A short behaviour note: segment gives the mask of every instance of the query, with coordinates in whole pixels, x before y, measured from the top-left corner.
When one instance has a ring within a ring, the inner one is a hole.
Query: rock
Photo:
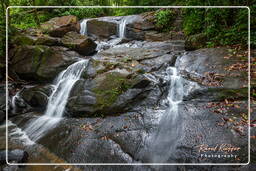
[[[93,80],[89,81],[80,82],[75,85],[71,94],[69,100],[67,107],[69,111],[74,114],[71,116],[82,115],[88,116],[107,115],[111,115],[115,114],[120,113],[126,110],[124,104],[128,104],[132,100],[134,100],[137,95],[141,92],[141,90],[137,91],[129,90],[134,86],[138,88],[138,89],[142,89],[146,87],[151,82],[144,77],[144,82],[138,78],[129,78],[131,73],[124,69],[120,70],[121,69],[114,69],[116,70],[111,70],[102,74],[97,75]]]
[[[56,37],[60,37],[64,36],[67,32],[74,31],[79,32],[80,28],[78,20],[76,16],[70,15],[69,16],[65,16],[52,18],[52,19],[42,24],[41,25],[41,29],[45,32],[47,33],[51,36]]]
[[[145,38],[144,38],[145,40],[150,42],[154,41],[158,41],[163,42],[161,41],[177,40],[185,40],[185,37],[183,33],[181,32],[175,32],[173,31],[169,33],[160,33],[156,31],[149,31],[145,32]]]
[[[11,43],[15,44],[16,45],[39,45],[54,46],[58,46],[62,45],[61,40],[61,39],[56,37],[52,37],[47,34],[43,34],[41,30],[37,29],[29,29],[24,32],[20,33],[19,33],[15,35],[11,38]]]
[[[197,89],[194,91],[193,91],[184,97],[183,101],[190,101],[209,102],[216,102],[223,101],[226,99],[240,100],[244,100],[248,99],[248,88],[233,89],[227,88],[216,87],[207,88],[209,87],[205,87],[203,88]]]
[[[48,101],[48,99],[52,92],[53,88],[51,85],[44,85],[46,86],[38,85],[40,86],[35,86],[30,88],[26,88],[20,92],[20,97],[28,104],[32,107],[42,109],[40,110],[44,110],[46,108]]]
[[[78,34],[78,33],[72,31],[65,34],[63,38],[61,40],[64,46],[65,46],[71,49],[76,51],[82,55],[88,55],[92,54],[95,50],[97,46],[97,45],[93,40],[86,36]]]
[[[137,29],[142,31],[153,30],[155,28],[155,24],[154,23],[155,19],[154,12],[147,12],[145,13],[144,13],[140,15],[133,15],[131,19],[128,22],[127,27]],[[129,36],[128,37],[129,39]]]
[[[89,35],[93,35],[101,39],[107,39],[114,35],[117,35],[118,25],[117,23],[110,18],[109,20],[107,17],[103,17],[105,18],[101,18],[89,20],[87,22],[87,32]]]
[[[206,49],[201,49],[194,51],[188,52],[181,56],[177,58],[175,66],[185,78],[192,80],[204,85],[209,86],[237,89],[247,87],[246,81],[247,79],[247,72],[239,70],[230,70],[227,68],[241,62],[240,56],[234,56],[232,52],[227,48],[204,48]],[[231,55],[232,57],[230,59],[226,59],[226,57]]]
[[[160,70],[169,64],[174,65],[176,58],[176,54],[171,50],[172,44],[151,43],[153,44],[145,44],[143,48],[113,48],[103,51],[102,51],[90,58],[88,65],[81,76],[83,80],[78,81],[73,87],[67,107],[72,116],[87,115],[85,116],[110,115],[119,114],[129,110],[136,105],[142,102],[147,96],[151,90],[152,82],[158,83],[151,73]]]
[[[19,149],[14,149],[16,150],[8,150],[8,162],[22,163],[26,163],[28,160],[29,155],[28,154],[27,152]],[[2,151],[0,151],[0,162],[1,164],[5,164],[6,162],[6,151],[4,150]]]
[[[131,72],[124,69],[114,69],[108,71],[101,74],[97,74],[93,79],[84,81],[80,81],[76,83],[70,95],[69,101],[67,107],[72,116],[91,116],[110,115],[119,114],[129,109],[131,106],[127,105],[138,102],[137,100],[141,100],[144,96],[138,97],[150,83],[151,81],[144,77],[135,76],[131,76]]]
[[[67,48],[55,46],[50,47],[41,45],[31,46],[26,45],[24,46],[19,46],[11,50],[15,52],[12,59],[10,68],[21,78],[26,80],[30,80],[42,82],[47,82],[51,81],[55,78],[57,74],[66,68],[66,67],[75,62],[80,55],[73,51],[69,51]]]
[[[207,38],[207,37],[204,33],[201,33],[193,35],[187,37],[185,41],[185,49],[188,50],[194,50],[202,48],[206,46]]]

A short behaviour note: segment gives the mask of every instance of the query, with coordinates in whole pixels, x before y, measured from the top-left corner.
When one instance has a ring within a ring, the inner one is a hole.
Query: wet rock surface
[[[102,18],[96,19],[92,19],[87,21],[88,28],[87,31],[89,35],[92,35],[97,37],[101,39],[105,39],[118,34],[117,29],[118,31],[118,26],[117,22],[112,18],[104,17]]]
[[[240,59],[236,57],[227,57],[232,56],[232,52],[229,51],[228,48],[207,48],[205,49],[200,49],[195,51],[187,52],[183,55],[178,58],[175,65],[179,70],[183,76],[187,78],[208,86],[223,87],[225,88],[236,89],[247,87],[247,75],[246,71],[239,70],[235,70],[228,68],[237,65],[240,61]]]
[[[52,18],[52,19],[42,24],[41,25],[41,29],[45,32],[50,33],[48,34],[54,37],[61,37],[66,33],[70,31],[75,31],[79,32],[80,27],[79,24],[78,20],[76,16],[68,15],[70,16],[65,16]]]
[[[43,148],[39,148],[42,159],[37,156],[34,161],[48,160],[52,162],[87,163],[148,163],[152,162],[187,163],[203,163],[207,162],[220,163],[247,163],[247,133],[248,127],[237,123],[234,119],[247,113],[247,88],[244,84],[246,79],[244,72],[226,69],[240,61],[236,58],[225,59],[233,53],[226,48],[209,48],[186,52],[183,34],[177,35],[157,33],[154,29],[154,16],[149,15],[128,16],[126,31],[125,35],[127,39],[114,39],[118,34],[118,26],[124,17],[108,17],[88,20],[87,24],[89,37],[104,39],[110,39],[103,48],[99,49],[97,54],[89,57],[89,61],[80,79],[75,84],[70,93],[63,119],[33,146],[25,146],[31,154],[37,154],[38,145],[42,144]],[[48,84],[24,88],[20,96],[30,107],[44,109],[51,91],[51,86],[47,86],[59,72],[75,61],[74,56],[81,57],[78,53],[63,47],[49,45],[36,47],[38,38],[29,45],[17,47],[13,54],[11,67],[20,77],[29,80],[44,81]],[[200,169],[209,170],[217,170],[222,168],[215,166],[210,168],[193,166],[189,167],[177,166],[108,166],[104,168],[100,166],[80,166],[78,170],[171,170],[196,170]],[[53,30],[51,36],[61,36],[62,40],[68,38],[66,44],[63,40],[61,43],[78,52],[87,49],[81,46],[80,36],[72,30],[75,23],[72,16],[69,23],[56,28],[57,32]],[[182,102],[178,102],[177,112],[170,110],[176,103],[171,103],[168,94],[171,85],[175,86],[173,80],[168,79],[167,67],[175,66],[179,72],[175,77],[182,82],[184,95]],[[206,145],[215,147],[223,144],[229,144],[240,149],[231,154],[240,156],[236,158],[206,158],[201,155],[213,153],[199,151],[199,145]],[[25,128],[28,124],[43,114],[32,112],[14,116],[10,119],[21,128]],[[90,50],[82,52],[83,56],[96,48],[91,41]],[[215,103],[227,103],[230,108],[219,107]],[[38,53],[40,57],[39,64],[35,58]],[[65,34],[57,34],[61,28]],[[86,36],[82,36],[83,41],[89,40]],[[60,38],[49,38],[55,41]],[[54,54],[47,52],[53,50]],[[231,101],[240,105],[236,104],[230,104]],[[232,122],[226,118],[232,118]],[[16,143],[19,140],[11,140]],[[238,121],[242,122],[246,119]]]
[[[154,81],[159,79],[154,76],[154,72],[165,68],[167,63],[174,65],[176,57],[174,51],[163,47],[161,51],[155,47],[155,49],[135,48],[111,48],[107,50],[99,52],[99,53],[91,58],[89,63],[82,76],[85,80],[79,81],[74,87],[69,99],[69,103],[67,105],[67,109],[72,113],[92,116],[94,115],[99,116],[120,114],[126,111],[147,97],[147,94],[152,90],[156,83]]]
[[[56,76],[60,72],[68,66],[78,60],[79,57],[81,57],[77,52],[71,51],[66,48],[58,46],[54,46],[50,47],[42,45],[34,46],[26,45],[22,45],[24,46],[19,46],[13,50],[14,54],[12,58],[11,65],[11,69],[21,78],[27,80],[32,80],[41,82],[52,81]]]
[[[35,86],[28,88],[23,89],[20,93],[20,98],[21,98],[28,104],[32,107],[37,108],[40,110],[44,110],[46,108],[48,101],[48,99],[53,89],[54,88],[50,85],[41,86],[39,85],[40,86]]]
[[[78,34],[79,33],[73,32],[69,32],[65,34],[61,41],[62,41],[63,45],[71,49],[76,51],[82,55],[88,55],[92,54],[95,50],[97,46],[94,42],[93,40],[86,36]]]

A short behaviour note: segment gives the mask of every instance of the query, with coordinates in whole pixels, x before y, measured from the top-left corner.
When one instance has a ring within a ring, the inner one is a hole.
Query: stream
[[[28,162],[79,163],[180,163],[220,162],[237,162],[232,159],[201,159],[197,147],[201,144],[215,145],[220,144],[233,144],[238,146],[242,143],[245,148],[246,141],[236,136],[233,137],[234,133],[216,126],[222,116],[212,114],[205,106],[209,103],[211,96],[205,98],[201,92],[205,87],[185,75],[182,69],[181,61],[186,64],[189,60],[182,60],[189,53],[184,48],[183,40],[162,41],[156,42],[145,40],[128,39],[129,31],[133,29],[130,24],[136,20],[136,16],[126,16],[115,19],[117,26],[117,34],[107,39],[95,39],[97,53],[78,59],[58,74],[48,88],[49,94],[44,110],[30,110],[19,116],[19,109],[23,101],[24,90],[22,89],[12,96],[10,103],[12,113],[16,113],[8,122],[8,138],[11,148],[18,147],[25,150],[32,155]],[[85,19],[80,22],[80,34],[91,37],[95,36],[90,33],[88,24],[92,19]],[[134,77],[140,80],[132,85],[124,81],[124,76],[130,80]],[[160,170],[161,167],[142,166],[139,170]],[[106,98],[110,90],[114,92],[110,99]],[[138,170],[135,166],[129,166],[126,170]],[[81,169],[92,169],[92,166],[81,166]],[[200,67],[191,65],[190,67],[198,71]],[[115,85],[120,79],[122,83],[119,87]],[[113,76],[120,76],[116,81]],[[102,97],[99,104],[95,103]],[[102,21],[109,21],[105,17]],[[93,169],[100,169],[99,165]],[[94,106],[99,107],[94,111]],[[3,124],[0,129],[5,129]],[[92,64],[90,57],[94,60]],[[108,109],[105,104],[110,105]],[[113,96],[118,93],[118,97]],[[115,168],[111,166],[109,170]],[[110,86],[108,90],[105,87]],[[132,73],[135,68],[136,72]]]

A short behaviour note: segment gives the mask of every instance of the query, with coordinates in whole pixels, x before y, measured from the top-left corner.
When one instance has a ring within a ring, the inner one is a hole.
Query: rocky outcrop
[[[240,56],[234,55],[232,49],[224,48],[206,48],[204,49],[200,49],[195,51],[189,52],[179,57],[175,65],[179,70],[185,77],[206,85],[211,86],[219,86],[229,88],[242,88],[247,86],[246,81],[247,80],[246,67],[243,72],[242,68],[236,67],[238,63],[242,62]]]
[[[44,33],[48,33],[50,36],[57,37],[61,37],[68,32],[73,31],[79,32],[80,28],[80,26],[78,20],[76,16],[68,15],[70,16],[65,16],[52,18],[52,19],[44,23],[40,26]]]
[[[51,85],[47,85],[43,86],[39,85],[40,86],[35,86],[30,88],[26,88],[20,92],[19,96],[28,104],[32,107],[37,108],[40,110],[44,110],[46,108],[48,101],[48,99],[52,92],[53,88]]]
[[[88,55],[92,54],[95,50],[97,46],[97,45],[93,40],[86,36],[78,34],[78,33],[72,31],[65,34],[63,38],[61,40],[64,46],[68,47],[68,48],[76,51],[82,55]]]
[[[120,114],[128,110],[132,107],[132,104],[136,103],[143,99],[146,95],[142,93],[145,92],[147,87],[151,82],[148,78],[141,76],[135,74],[125,69],[117,69],[111,69],[101,74],[97,74],[91,81],[88,77],[87,80],[81,80],[74,86],[73,91],[70,96],[67,108],[74,116],[79,115],[92,116],[96,116],[113,115]]]
[[[27,80],[31,80],[43,82],[53,80],[59,72],[60,72],[68,66],[76,61],[78,57],[82,57],[74,51],[70,51],[66,48],[58,46],[54,46],[50,47],[41,45],[32,46],[28,45],[22,45],[24,46],[19,46],[13,49],[12,48],[13,57],[12,55],[11,67],[10,67],[13,71],[17,73],[20,78]]]
[[[118,33],[118,25],[116,20],[116,17],[101,17],[103,18],[92,19],[87,21],[87,33],[92,36],[97,37],[101,39],[108,39],[112,36],[116,36]]]
[[[142,15],[138,15],[134,16],[132,20],[127,23],[126,32],[125,37],[129,39],[141,40],[145,40],[145,35],[146,31],[154,30],[155,26],[154,24],[155,16],[154,18],[154,13],[146,13]]]
[[[182,56],[178,57],[175,65],[179,70],[183,77],[189,80],[199,83],[202,87],[193,92],[188,96],[183,99],[186,101],[202,101],[206,102],[221,101],[228,99],[244,100],[248,98],[248,91],[247,68],[239,68],[244,61],[230,49],[226,48],[208,48],[204,49],[200,49],[195,51],[188,52]]]
[[[57,37],[53,37],[47,34],[43,34],[42,30],[36,29],[29,29],[25,31],[20,33],[13,36],[10,41],[14,44],[17,45],[40,45],[53,46],[62,45],[61,40],[61,39]]]
[[[170,53],[170,49],[163,46],[161,50],[156,46],[155,48],[113,48],[100,52],[91,58],[87,67],[82,75],[83,80],[78,81],[73,88],[67,106],[67,108],[72,116],[78,116],[82,115],[89,116],[112,115],[120,114],[131,109],[145,99],[155,83],[154,77],[151,72],[157,71],[162,67],[166,66],[167,64],[174,65],[176,57],[175,54]]]

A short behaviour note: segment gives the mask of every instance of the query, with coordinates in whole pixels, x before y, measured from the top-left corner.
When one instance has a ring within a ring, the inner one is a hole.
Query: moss
[[[41,46],[35,46],[33,49],[33,61],[32,66],[34,71],[35,69],[35,72],[38,68],[41,62],[41,61],[43,50]]]
[[[105,109],[106,107],[110,107],[117,99],[119,95],[120,95],[128,89],[132,87],[132,80],[126,78],[122,75],[118,73],[108,73],[110,74],[106,74],[104,81],[97,87],[93,89],[93,91],[96,95],[97,101],[97,103],[95,107],[100,109],[101,110]]]
[[[34,40],[28,37],[29,36],[20,35],[18,37],[17,35],[14,39],[14,41],[16,44],[23,45],[33,45],[34,44]]]

